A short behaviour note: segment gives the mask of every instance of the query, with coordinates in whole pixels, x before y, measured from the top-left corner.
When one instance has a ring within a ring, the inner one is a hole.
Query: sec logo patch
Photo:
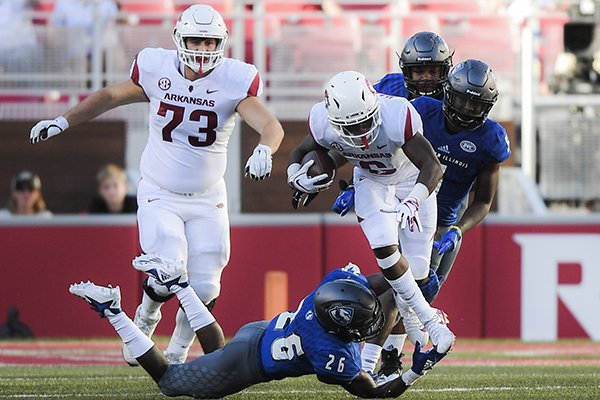
[[[164,77],[158,80],[158,87],[163,90],[167,90],[171,87],[171,83],[170,79]]]

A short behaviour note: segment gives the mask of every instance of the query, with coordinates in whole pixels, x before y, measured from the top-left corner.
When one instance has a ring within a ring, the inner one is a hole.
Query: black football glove
[[[298,190],[294,190],[292,197],[292,205],[294,209],[298,209],[299,204],[301,204],[305,207],[307,207],[312,201],[319,193],[319,192],[310,193],[306,193]]]

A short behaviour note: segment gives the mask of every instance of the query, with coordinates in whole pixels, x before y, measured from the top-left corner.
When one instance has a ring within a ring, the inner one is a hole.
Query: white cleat
[[[72,284],[69,288],[70,293],[81,298],[91,305],[92,309],[100,314],[101,317],[105,317],[108,315],[116,315],[122,311],[120,303],[121,298],[120,289],[118,286],[114,288],[111,286],[105,287],[96,285],[89,281],[83,282]]]
[[[135,316],[133,321],[136,326],[141,330],[143,334],[150,338],[151,338],[162,316],[159,309],[156,319],[152,319],[142,315],[141,308],[140,304],[136,310]],[[138,366],[139,364],[135,358],[131,354],[128,349],[126,345],[123,345],[122,351],[123,357],[127,363],[131,366]]]
[[[165,351],[165,355],[167,360],[169,364],[184,364],[188,356],[188,351],[187,349],[182,353],[177,353]]]
[[[169,290],[173,287],[186,287],[189,285],[187,271],[182,260],[167,259],[155,254],[143,254],[133,259],[132,264],[134,268],[147,274],[155,278],[157,282],[163,285]]]
[[[426,322],[425,326],[431,337],[432,342],[437,348],[437,353],[446,353],[451,349],[455,341],[455,336],[447,326],[449,322],[446,314],[441,309],[435,309],[436,313],[432,319]]]

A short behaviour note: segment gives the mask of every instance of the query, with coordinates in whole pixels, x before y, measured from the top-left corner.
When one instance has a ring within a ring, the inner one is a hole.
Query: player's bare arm
[[[471,229],[481,222],[489,212],[495,194],[497,189],[499,177],[500,164],[490,164],[478,173],[472,202],[465,211],[461,219],[456,225],[460,228],[463,233]]]
[[[59,134],[69,128],[91,120],[107,111],[122,105],[138,102],[147,102],[148,100],[142,88],[134,84],[132,80],[127,81],[109,86],[93,93],[63,115],[58,117],[53,120],[45,120],[41,121],[33,127],[30,133],[30,142],[34,144],[48,139]]]
[[[433,191],[443,175],[443,173],[440,162],[437,158],[431,145],[427,139],[421,134],[416,134],[401,147],[408,158],[420,171],[417,179],[417,183],[421,183],[427,187],[430,193]]]
[[[260,144],[268,146],[272,149],[272,153],[275,153],[278,149],[284,136],[284,132],[282,127],[278,120],[270,113],[257,97],[249,96],[239,103],[236,110],[248,125],[261,135]]]
[[[398,397],[409,388],[400,376],[398,378],[381,386],[377,386],[369,374],[362,370],[357,377],[350,383],[342,385],[349,393],[361,398],[385,398]]]
[[[141,87],[137,86],[129,79],[126,81],[108,86],[90,95],[80,103],[65,113],[64,116],[69,123],[70,127],[75,126],[88,121],[110,110],[122,105],[138,102],[146,102],[148,101]]]

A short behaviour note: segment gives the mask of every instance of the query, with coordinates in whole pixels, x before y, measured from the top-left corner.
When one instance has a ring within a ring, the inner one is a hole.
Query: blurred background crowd
[[[500,98],[489,117],[501,122],[509,134],[513,155],[503,169],[495,210],[500,213],[597,212],[600,206],[600,138],[598,134],[600,81],[599,36],[596,32],[600,13],[597,1],[453,0],[311,1],[290,0],[206,1],[224,15],[229,29],[228,55],[255,64],[265,82],[264,101],[284,125],[290,150],[306,132],[304,122],[313,103],[320,101],[323,83],[335,73],[345,69],[361,70],[373,83],[387,72],[399,71],[396,53],[414,32],[428,30],[440,34],[455,52],[455,64],[470,57],[487,61],[499,79]],[[10,199],[14,190],[10,180],[22,170],[35,171],[43,181],[47,207],[56,213],[86,213],[97,188],[93,175],[105,164],[122,165],[129,182],[126,193],[135,193],[139,160],[147,135],[147,110],[145,104],[132,105],[109,112],[84,129],[90,133],[66,143],[52,143],[55,154],[47,158],[27,144],[27,132],[36,120],[57,116],[91,92],[109,83],[126,79],[135,54],[144,47],[174,48],[170,35],[176,16],[194,1],[181,0],[0,0],[0,125],[7,144],[0,171],[0,197]],[[263,188],[248,187],[241,179],[242,162],[250,151],[242,135],[233,135],[227,176],[232,212],[289,212],[289,192],[284,180],[286,146],[274,163],[273,199],[256,201]],[[335,193],[321,201],[312,211],[326,211]],[[64,155],[62,165],[47,165],[57,155]]]

